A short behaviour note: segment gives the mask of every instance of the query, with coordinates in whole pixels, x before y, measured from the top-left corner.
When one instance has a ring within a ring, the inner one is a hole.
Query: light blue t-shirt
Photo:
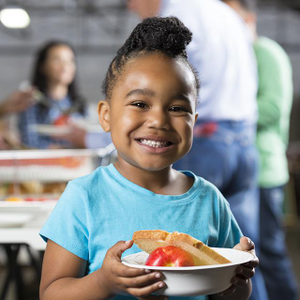
[[[230,210],[228,203],[217,189],[210,183],[190,172],[185,172],[186,175],[194,178],[194,183],[190,190],[181,195],[171,196],[156,194],[131,182],[121,175],[112,164],[106,167],[100,167],[89,175],[71,181],[62,195],[52,213],[45,224],[40,233],[45,240],[50,239],[64,248],[88,262],[88,274],[100,268],[107,250],[117,242],[121,240],[130,240],[134,232],[138,230],[146,230],[159,229],[171,232],[176,231],[187,233],[200,240],[211,247],[227,247],[231,248],[238,243],[242,234]],[[127,255],[141,251],[135,244],[131,249],[127,250],[123,255]],[[116,298],[122,299],[123,295]]]

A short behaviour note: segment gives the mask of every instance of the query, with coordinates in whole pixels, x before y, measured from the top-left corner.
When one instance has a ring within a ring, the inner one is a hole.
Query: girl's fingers
[[[253,268],[245,267],[241,265],[242,266],[237,267],[236,272],[236,276],[232,278],[231,282],[232,284],[228,289],[219,294],[219,295],[224,296],[228,296],[234,293],[236,289],[237,288],[241,288],[245,287],[248,283],[250,278],[254,276],[255,272],[255,271]]]
[[[228,296],[233,294],[236,290],[236,286],[232,285],[228,288],[228,289],[218,294],[218,295],[223,296]]]
[[[259,260],[257,256],[255,256],[255,258],[249,262],[242,265],[243,266],[251,268],[256,268],[259,264]]]
[[[243,278],[238,276],[237,276],[233,278],[231,282],[232,282],[233,286],[235,286],[241,288],[245,287],[248,283],[248,279]]]
[[[154,293],[163,288],[166,286],[164,282],[162,281],[158,281],[160,282],[157,282],[147,286],[139,288],[131,287],[127,288],[127,292],[132,295],[139,298],[143,297],[150,296],[150,294]]]
[[[162,274],[158,272],[153,272],[153,273],[140,276],[136,277],[128,278],[120,278],[122,285],[127,287],[130,288],[136,288],[145,287],[163,280],[164,279]]]
[[[121,261],[121,257],[124,251],[132,247],[133,243],[133,241],[131,240],[127,241],[120,241],[118,242],[114,245],[107,251],[107,255],[110,257],[114,258],[120,261]]]
[[[244,236],[242,237],[241,237],[239,246],[240,250],[245,251],[250,251],[255,249],[255,245],[253,241],[249,238]]]
[[[255,274],[255,269],[247,267],[242,266],[238,266],[236,270],[236,274],[247,279],[252,278]]]
[[[116,276],[124,278],[130,277],[129,278],[133,277],[137,277],[143,275],[152,273],[151,272],[149,273],[149,270],[142,269],[129,267],[121,263],[116,264],[111,270],[112,273]]]

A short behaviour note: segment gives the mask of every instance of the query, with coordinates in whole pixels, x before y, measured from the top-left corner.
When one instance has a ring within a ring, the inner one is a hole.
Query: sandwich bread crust
[[[183,233],[176,232],[170,233],[166,231],[162,230],[141,230],[134,233],[132,238],[135,244],[141,249],[146,252],[150,254],[154,250],[159,247],[170,245],[178,247],[188,252],[193,256],[194,262],[196,266],[230,263],[230,261],[200,241],[187,234]]]

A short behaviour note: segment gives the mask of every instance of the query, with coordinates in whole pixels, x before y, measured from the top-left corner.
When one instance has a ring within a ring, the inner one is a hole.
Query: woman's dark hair
[[[192,34],[188,28],[176,17],[168,17],[164,18],[160,17],[154,17],[152,18],[148,18],[137,25],[123,46],[119,50],[116,57],[111,62],[102,86],[102,91],[106,98],[110,99],[113,89],[126,63],[132,58],[155,52],[159,52],[171,58],[181,58],[189,65],[195,76],[195,86],[197,95],[199,94],[200,84],[196,70],[188,63],[186,48],[192,39]]]
[[[47,84],[48,80],[45,74],[43,73],[42,68],[44,65],[48,56],[49,52],[53,47],[62,46],[67,46],[72,50],[75,56],[75,51],[73,47],[69,43],[62,41],[49,41],[40,48],[37,53],[34,66],[32,72],[31,80],[31,84],[44,94],[47,95],[47,88],[48,90]],[[82,96],[79,94],[75,76],[74,80],[71,83],[68,88],[68,94],[71,100],[72,104],[76,107],[78,112],[84,115],[86,111],[85,102]],[[42,107],[45,105],[38,103]]]

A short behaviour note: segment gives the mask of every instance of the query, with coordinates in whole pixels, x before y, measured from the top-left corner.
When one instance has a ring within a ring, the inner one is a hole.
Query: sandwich
[[[142,230],[134,232],[132,239],[137,246],[144,251],[150,254],[158,248],[163,247],[170,246],[174,246],[183,250],[189,253],[192,257],[194,261],[195,266],[209,265],[231,263],[228,259],[224,257],[206,245],[202,242],[185,233],[174,232],[170,233],[166,231],[162,230]]]

